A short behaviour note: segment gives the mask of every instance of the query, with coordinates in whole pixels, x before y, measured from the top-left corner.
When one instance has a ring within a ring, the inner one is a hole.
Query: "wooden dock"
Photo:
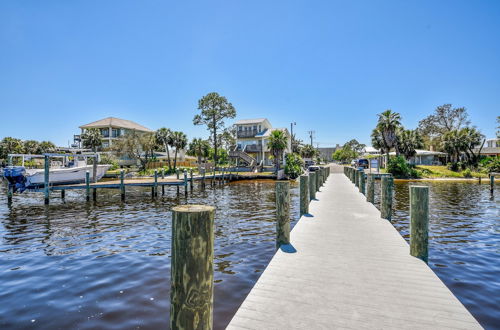
[[[280,250],[279,249],[229,324],[228,329],[334,329],[338,328],[361,329],[481,329],[480,325],[460,302],[425,263],[409,254],[409,246],[390,222],[381,218],[380,213],[349,180],[342,172],[342,167],[332,168],[332,173],[309,206],[309,214],[303,215],[291,233],[291,248]]]

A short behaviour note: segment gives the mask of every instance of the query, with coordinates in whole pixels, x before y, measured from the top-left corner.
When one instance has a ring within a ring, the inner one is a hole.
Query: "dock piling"
[[[316,181],[315,184],[316,192],[319,192],[320,188],[320,177],[319,170],[317,171],[315,171],[315,177]]]
[[[213,268],[214,248],[214,221],[215,207],[202,205],[182,205],[172,208],[172,234],[171,285],[170,329],[213,329],[213,284],[214,272]]]
[[[86,199],[88,203],[90,200],[90,172],[88,171],[86,171],[86,177],[85,181],[86,185]]]
[[[95,188],[92,189],[93,201],[96,202],[97,200],[97,189]]]
[[[367,173],[367,178],[366,197],[367,201],[373,204],[374,204],[375,187],[374,182],[375,184],[375,180],[373,174],[369,173],[368,175]]]
[[[361,170],[359,174],[360,175],[359,180],[359,190],[362,194],[366,194],[365,187],[365,174],[363,170]]]
[[[155,168],[154,174],[154,178],[153,191],[153,197],[157,197],[158,195],[158,172]]]
[[[311,200],[315,199],[316,187],[316,173],[314,172],[309,172],[309,194],[310,200]]]
[[[393,190],[394,181],[392,176],[388,175],[384,175],[381,179],[381,205],[380,209],[382,218],[391,221],[392,210]]]
[[[194,183],[193,178],[193,169],[190,169],[190,190],[193,191],[193,187]]]
[[[306,175],[301,175],[300,178],[300,215],[306,214],[309,213],[309,177]]]
[[[206,169],[204,168],[200,170],[202,170],[202,176],[201,185],[203,189],[205,186],[205,181]]]
[[[63,188],[61,191],[61,199],[64,200],[65,198],[65,191]]]
[[[429,212],[429,188],[426,186],[410,186],[410,254],[415,257],[421,259],[427,263],[428,261],[428,234]]]
[[[495,176],[490,174],[490,193],[493,194],[494,192],[494,186]]]
[[[179,181],[180,178],[179,173],[179,169],[175,169],[176,173],[176,177]],[[177,196],[179,193],[179,186],[176,187],[177,192]]]
[[[13,193],[13,189],[11,185],[9,184],[8,183],[7,194],[7,201],[9,205],[12,203]]]
[[[124,201],[125,199],[125,193],[124,176],[124,171],[123,168],[120,172],[120,186],[121,200]]]
[[[290,244],[290,221],[289,210],[290,196],[289,189],[290,183],[287,181],[276,181],[276,231],[277,239],[276,244],[278,249],[281,245]]]
[[[49,182],[50,162],[50,157],[47,155],[45,155],[44,158],[44,201],[45,205],[48,205],[49,203],[50,193],[49,186]]]
[[[188,180],[187,171],[185,168],[183,172],[184,180],[184,190],[186,197],[188,193]]]

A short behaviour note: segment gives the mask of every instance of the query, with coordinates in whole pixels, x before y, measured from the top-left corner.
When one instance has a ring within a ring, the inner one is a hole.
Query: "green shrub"
[[[116,157],[113,156],[109,154],[101,154],[99,163],[102,164],[109,164],[113,165],[108,169],[110,170],[114,170],[118,169],[119,166]]]
[[[417,178],[419,175],[417,171],[413,167],[407,163],[406,159],[402,156],[395,157],[390,157],[387,167],[387,172],[392,174],[396,178]]]
[[[472,178],[472,171],[468,168],[463,171],[462,172],[462,176],[465,178]]]
[[[289,178],[294,179],[301,175],[303,171],[304,162],[300,156],[301,155],[299,155],[295,153],[291,153],[286,155],[286,158],[285,173]]]

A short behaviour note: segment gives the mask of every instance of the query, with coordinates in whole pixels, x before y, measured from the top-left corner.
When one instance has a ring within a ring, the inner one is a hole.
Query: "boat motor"
[[[24,166],[8,166],[3,169],[3,173],[4,177],[8,180],[9,186],[10,187],[12,188],[13,192],[17,192],[18,190],[22,193],[26,188],[25,184],[26,180],[26,179],[25,175],[26,171]]]

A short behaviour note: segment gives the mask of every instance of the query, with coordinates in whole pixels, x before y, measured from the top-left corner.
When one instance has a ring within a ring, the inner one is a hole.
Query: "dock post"
[[[380,206],[381,213],[381,217],[390,221],[391,219],[392,211],[393,189],[393,177],[388,175],[384,175],[381,179],[381,208]]]
[[[211,185],[214,186],[215,186],[216,172],[215,165],[214,163],[213,172],[213,173]]]
[[[7,197],[7,201],[9,205],[12,203],[13,193],[13,189],[11,185],[12,184],[8,184]]]
[[[355,177],[355,186],[359,188],[359,181],[360,173],[359,169],[355,169],[355,173],[354,171]]]
[[[155,168],[154,174],[154,178],[153,193],[153,197],[157,197],[158,195],[158,172]]]
[[[490,174],[490,193],[493,194],[494,192],[494,186],[495,176]]]
[[[316,180],[315,187],[317,192],[321,191],[320,190],[320,175],[319,170],[315,172],[316,176],[315,175]]]
[[[365,187],[365,175],[364,171],[360,171],[359,186],[359,190],[362,194],[366,194]]]
[[[93,200],[95,203],[97,200],[97,188],[93,188],[92,190]]]
[[[94,157],[93,168],[93,182],[96,183],[97,183],[97,167],[98,157],[96,153]]]
[[[375,192],[374,187],[374,178],[373,174],[369,173],[368,175],[367,173],[367,182],[366,197],[367,201],[373,204],[374,202],[374,196]]]
[[[166,169],[162,168],[161,175],[162,179],[166,178],[165,177],[165,170]],[[162,184],[162,196],[166,195],[165,194],[165,186],[166,185]]]
[[[85,179],[86,187],[86,199],[88,203],[90,200],[90,172],[88,171],[86,171],[86,181]]]
[[[120,172],[120,186],[121,200],[124,201],[125,199],[125,193],[124,176],[124,171],[123,168]]]
[[[193,176],[193,169],[190,169],[190,190],[193,191],[193,183],[194,185]]]
[[[49,182],[50,162],[50,157],[47,155],[45,155],[44,158],[44,201],[45,205],[48,205],[49,203],[50,193],[49,186]]]
[[[310,200],[311,200],[315,199],[316,187],[316,173],[314,172],[309,172],[309,194]]]
[[[180,205],[172,208],[172,237],[171,241],[172,253],[171,264],[170,329],[213,329],[213,284],[214,272],[213,268],[214,250],[214,221],[215,207],[203,205]]]
[[[289,189],[290,183],[287,181],[276,181],[276,224],[277,250],[282,245],[286,244],[290,244],[290,219],[289,210],[290,196]]]
[[[300,178],[300,215],[306,214],[309,213],[309,177],[306,175],[301,175]]]
[[[205,186],[205,179],[206,169],[204,168],[200,170],[202,170],[202,171],[201,175],[202,173],[201,185],[203,189]]]
[[[65,191],[63,188],[61,191],[61,199],[64,200],[65,198]]]
[[[188,191],[188,180],[187,171],[185,168],[183,172],[184,178],[184,186],[185,194],[187,197]]]
[[[410,255],[411,255],[420,259],[427,263],[428,261],[428,234],[429,212],[429,188],[426,186],[410,186]]]
[[[180,179],[179,175],[179,171],[178,169],[174,170],[176,171],[176,177],[178,181]],[[179,188],[178,184],[176,188],[177,192],[177,196],[179,193]]]

